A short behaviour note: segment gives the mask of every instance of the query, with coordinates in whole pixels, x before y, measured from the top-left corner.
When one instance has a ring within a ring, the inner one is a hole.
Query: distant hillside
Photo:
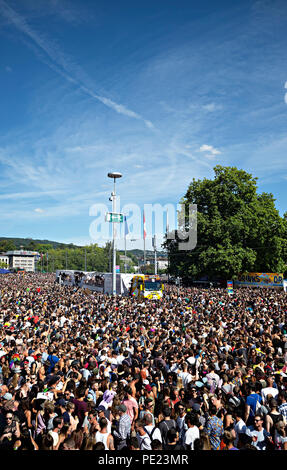
[[[4,237],[0,237],[0,242],[4,241],[11,242],[15,245],[16,249],[20,249],[22,247],[25,249],[33,249],[33,244],[38,245],[38,244],[45,245],[52,245],[53,249],[70,248],[78,247],[76,245],[72,244],[59,243],[59,242],[47,240],[41,240],[29,238],[18,238]]]

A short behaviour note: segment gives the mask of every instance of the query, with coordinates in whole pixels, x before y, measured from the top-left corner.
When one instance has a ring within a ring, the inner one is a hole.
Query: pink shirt
[[[132,397],[129,399],[125,399],[122,403],[126,406],[127,410],[127,414],[130,418],[132,424],[135,414],[135,409],[138,409],[138,404],[136,400]]]

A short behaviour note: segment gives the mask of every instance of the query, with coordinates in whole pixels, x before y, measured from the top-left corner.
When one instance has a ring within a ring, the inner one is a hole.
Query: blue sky
[[[83,244],[92,242],[89,232],[91,222],[90,209],[94,204],[107,204],[113,183],[107,177],[108,171],[120,171],[124,176],[117,184],[122,206],[129,204],[177,204],[193,178],[212,177],[215,164],[236,166],[257,175],[259,191],[273,192],[281,215],[287,210],[286,182],[287,178],[287,62],[287,5],[285,0],[227,1],[162,0],[139,2],[126,1],[58,0],[0,0],[0,182],[1,186],[0,199],[1,236],[27,237]],[[128,248],[143,247],[141,242],[130,242]],[[151,220],[147,219],[148,238],[152,235]]]

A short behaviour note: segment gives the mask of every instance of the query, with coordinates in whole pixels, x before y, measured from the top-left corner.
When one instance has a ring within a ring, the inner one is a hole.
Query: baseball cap
[[[4,394],[3,399],[8,400],[12,400],[13,397],[11,393],[8,392]]]
[[[199,403],[195,403],[192,405],[192,409],[197,412],[201,409],[199,408],[201,408]]]
[[[97,407],[96,410],[96,411],[101,412],[99,411],[104,411],[107,409],[102,405],[101,405]]]
[[[59,406],[65,407],[66,405],[66,401],[62,398],[60,398],[57,403]]]

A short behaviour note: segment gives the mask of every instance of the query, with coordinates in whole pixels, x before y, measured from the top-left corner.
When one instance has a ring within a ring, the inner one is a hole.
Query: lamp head
[[[109,172],[107,176],[114,179],[121,178],[122,176],[122,174],[118,172]]]

